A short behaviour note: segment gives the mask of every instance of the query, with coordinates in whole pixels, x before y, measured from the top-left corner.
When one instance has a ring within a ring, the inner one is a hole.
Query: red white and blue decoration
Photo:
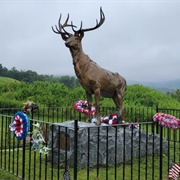
[[[179,176],[180,172],[180,165],[174,162],[172,162],[169,169],[169,173],[168,176],[169,180],[172,179],[177,180]]]
[[[102,123],[109,124],[118,124],[119,122],[118,114],[117,113],[113,113],[109,116],[107,116],[102,119]]]
[[[179,119],[174,116],[168,114],[162,113],[156,113],[153,117],[153,121],[156,122],[160,125],[168,128],[173,129],[175,130],[180,128],[180,119]]]
[[[111,125],[118,124],[120,123],[119,119],[120,121],[120,117],[119,117],[118,113],[114,113],[110,114],[111,115],[105,117],[101,117],[101,122],[105,124],[109,124]],[[130,128],[139,128],[139,124],[135,123],[125,123],[125,121],[122,121],[122,124],[125,124],[125,127]],[[94,123],[96,123],[97,119],[95,116],[94,118],[92,118],[91,122]]]
[[[18,112],[14,115],[13,120],[13,121],[9,126],[11,132],[14,132],[15,137],[19,140],[20,140],[24,139],[27,135],[29,130],[29,121],[28,117],[25,113],[21,112]]]
[[[130,129],[136,128],[139,129],[139,124],[137,123],[129,123],[131,124],[126,124],[126,127]]]
[[[78,112],[82,113],[87,116],[89,112],[88,107],[88,102],[86,101],[80,100],[76,102],[74,102],[74,109]],[[94,106],[92,104],[91,111],[92,112],[90,112],[92,116],[94,116],[96,112],[96,110]]]

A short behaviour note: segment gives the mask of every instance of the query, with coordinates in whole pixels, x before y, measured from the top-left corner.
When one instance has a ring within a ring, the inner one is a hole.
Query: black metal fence
[[[59,108],[43,108],[33,113],[29,119],[31,126],[31,131],[33,131],[33,124],[39,123],[43,126],[45,130],[43,147],[49,147],[48,153],[41,153],[38,148],[33,148],[33,143],[25,141],[28,139],[19,140],[15,138],[13,133],[9,131],[9,126],[12,122],[13,116],[20,109],[0,109],[0,168],[22,179],[43,179],[47,180],[64,179],[84,180],[103,179],[110,180],[114,179],[133,180],[151,180],[149,179],[160,180],[167,179],[171,162],[180,163],[180,130],[174,130],[159,126],[151,120],[153,116],[156,112],[162,112],[170,114],[180,118],[180,110],[175,109],[145,108],[126,108],[126,121],[131,124],[97,126],[92,123],[82,123],[87,119],[82,114],[78,113],[71,108]],[[101,111],[104,116],[117,110],[113,107],[103,107]]]
[[[76,111],[75,111],[73,107],[50,107],[46,108],[41,108],[35,111],[34,112],[31,117],[33,119],[39,119],[43,121],[55,123],[53,122],[63,122],[69,120],[77,119],[80,121],[85,121],[87,120],[87,116],[85,116],[81,113],[79,113]],[[156,113],[157,109],[158,108],[153,108],[147,107],[149,108],[139,107],[125,107],[126,121],[127,122],[147,122],[152,121],[152,116]],[[102,105],[100,110],[101,112],[101,116],[106,117],[104,116],[108,116],[112,113],[117,111],[116,107],[102,107]],[[0,108],[0,114],[10,115],[14,115],[16,112],[22,110],[19,108]]]

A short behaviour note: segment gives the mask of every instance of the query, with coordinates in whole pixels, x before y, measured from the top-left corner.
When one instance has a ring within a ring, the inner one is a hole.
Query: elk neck
[[[80,46],[70,47],[69,47],[71,54],[71,55],[73,59],[73,64],[75,67],[77,63],[81,65],[84,65],[82,64],[87,63],[87,59],[86,56],[87,56],[83,51],[81,44],[78,45]]]
[[[82,47],[78,48],[70,48],[70,50],[73,60],[74,69],[77,77],[80,78],[82,73],[82,72],[86,72],[87,71],[90,60],[90,58],[83,52]]]

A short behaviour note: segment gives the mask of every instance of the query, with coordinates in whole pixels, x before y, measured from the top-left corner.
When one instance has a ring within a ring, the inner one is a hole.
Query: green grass
[[[12,78],[6,77],[1,77],[0,75],[0,82],[2,83],[6,83],[11,82],[9,83],[14,82],[19,82],[19,81]]]
[[[19,178],[12,174],[11,174],[8,172],[2,169],[0,169],[0,179],[4,180],[2,179],[7,180],[19,180]]]
[[[64,167],[62,163],[58,172],[57,167],[52,167],[51,163],[47,161],[48,156],[40,154],[36,151],[31,151],[28,149],[24,152],[26,153],[25,158],[26,159],[25,164],[25,178],[38,179],[41,177],[41,179],[58,179],[62,179],[64,171]],[[150,156],[146,157],[140,159],[140,163],[138,159],[133,159],[133,165],[127,163],[125,166],[125,179],[128,180],[132,178],[134,180],[144,179],[148,179],[148,180],[152,179],[152,173],[155,180],[159,180],[159,157],[154,157]],[[23,162],[23,155],[21,150],[19,150],[17,158],[17,152],[14,152],[14,159],[12,158],[13,154],[12,153],[10,157],[8,152],[1,152],[3,158],[0,163],[1,167],[21,177],[22,173],[21,167]],[[90,180],[97,180],[97,173],[100,180],[105,180],[107,174],[109,180],[114,179],[115,169],[112,165],[108,167],[108,171],[106,171],[106,167],[101,167],[98,173],[96,168],[90,168],[89,173]],[[167,179],[168,171],[168,157],[163,155],[163,179]],[[87,179],[87,169],[78,169],[78,180],[83,180]],[[118,166],[116,171],[117,173],[117,179],[123,179],[123,165]],[[3,172],[3,177],[13,179],[18,178],[6,172]],[[170,160],[173,155],[173,144],[171,144],[170,153]],[[73,179],[73,174],[74,172],[72,168],[68,168],[71,176],[71,179]],[[176,145],[176,156],[178,156],[179,150],[179,145]],[[138,177],[138,173],[140,170],[140,177]],[[10,164],[8,162],[10,158]]]

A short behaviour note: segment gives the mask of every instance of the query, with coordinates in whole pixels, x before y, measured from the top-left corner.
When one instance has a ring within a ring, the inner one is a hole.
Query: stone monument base
[[[99,126],[97,126],[93,123],[78,122],[78,137],[77,144],[78,148],[77,153],[78,151],[77,159],[79,168],[87,168],[87,163],[89,160],[89,167],[94,167],[98,165],[106,165],[108,161],[108,165],[116,165],[129,162],[131,159],[140,158],[144,156],[158,156],[160,152],[160,136],[157,134],[147,133],[146,131],[140,130],[137,128],[132,129],[120,127],[121,126],[115,127],[106,124],[102,124]],[[54,124],[50,129],[48,142],[50,150],[48,160],[56,164],[63,163],[67,160],[67,164],[70,168],[74,166],[74,121],[68,121],[62,123]],[[163,138],[163,145],[162,150],[165,155],[168,151],[168,142]]]

